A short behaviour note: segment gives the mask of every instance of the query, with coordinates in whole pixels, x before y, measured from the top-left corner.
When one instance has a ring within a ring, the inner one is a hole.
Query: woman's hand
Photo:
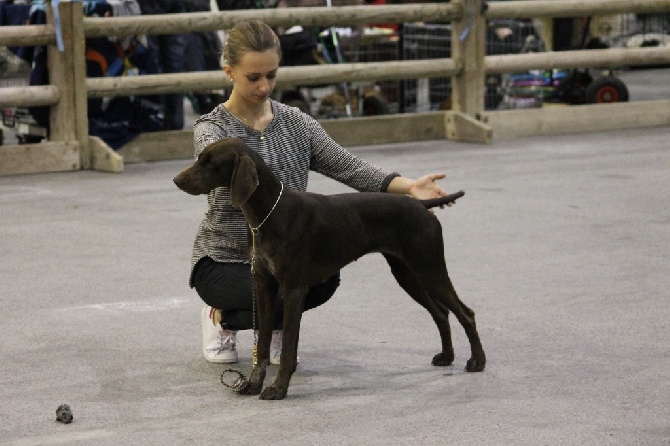
[[[439,186],[435,181],[445,178],[446,175],[442,173],[436,173],[423,176],[414,181],[413,185],[409,189],[409,194],[415,198],[420,199],[438,198],[449,194]]]
[[[388,187],[387,191],[391,193],[408,194],[417,199],[425,199],[438,198],[449,194],[435,182],[446,177],[442,172],[425,175],[415,180],[404,177],[397,177],[392,180]],[[453,202],[446,205],[451,206]]]

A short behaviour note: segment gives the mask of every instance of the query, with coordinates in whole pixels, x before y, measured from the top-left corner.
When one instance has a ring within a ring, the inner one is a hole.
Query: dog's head
[[[193,165],[179,173],[173,180],[180,189],[192,195],[206,194],[218,187],[227,187],[231,189],[231,199],[233,206],[239,207],[246,202],[259,184],[256,166],[250,155],[251,151],[242,140],[235,138],[227,138],[211,144],[202,151]]]

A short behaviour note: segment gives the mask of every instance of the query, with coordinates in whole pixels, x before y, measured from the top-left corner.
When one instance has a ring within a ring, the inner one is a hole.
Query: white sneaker
[[[272,364],[279,365],[281,356],[282,346],[283,330],[273,330],[270,351],[270,363]],[[297,356],[296,360],[299,364],[299,359]]]
[[[276,365],[280,364],[280,360],[282,347],[282,343],[283,331],[281,330],[275,330],[272,332],[272,336],[270,350],[270,363]]]
[[[238,363],[238,354],[236,350],[236,331],[224,330],[220,325],[216,315],[220,313],[214,307],[206,306],[202,308],[201,316],[201,320],[203,340],[203,353],[206,360],[213,363]]]

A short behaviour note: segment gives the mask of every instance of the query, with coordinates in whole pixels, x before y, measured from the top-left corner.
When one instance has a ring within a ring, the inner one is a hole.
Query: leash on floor
[[[249,381],[245,375],[241,372],[237,370],[231,369],[225,369],[222,373],[220,379],[222,384],[238,393],[240,393],[249,385]],[[238,375],[237,379],[231,384],[224,379],[225,374],[229,372],[233,373]]]
[[[242,393],[244,389],[249,386],[249,379],[241,372],[234,369],[224,369],[220,376],[220,380],[222,384],[238,393]],[[252,362],[255,367],[257,363],[257,350],[258,336],[256,328],[256,301],[254,284],[252,282],[252,327],[254,334],[252,350]],[[249,225],[252,235],[252,249],[251,266],[252,274],[254,271],[255,249],[255,235],[260,227],[267,219],[274,209],[274,206],[273,208],[263,222],[255,228],[253,228]],[[226,373],[237,374],[237,378],[231,383],[227,382],[225,378]],[[282,185],[282,192],[283,190],[283,183]],[[279,196],[281,198],[281,191]],[[277,202],[280,201],[278,197]]]

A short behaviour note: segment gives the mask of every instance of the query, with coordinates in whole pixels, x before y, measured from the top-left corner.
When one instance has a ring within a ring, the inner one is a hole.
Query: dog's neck
[[[255,160],[258,177],[258,186],[241,208],[250,227],[257,227],[263,222],[267,220],[266,224],[270,224],[272,217],[268,217],[275,207],[280,205],[277,201],[282,189],[282,184],[274,175],[269,168],[264,162]]]
[[[279,202],[282,196],[284,188],[284,184],[282,182],[281,184],[281,188],[274,204],[270,210],[262,220],[255,227],[251,225],[249,225],[249,227],[253,234],[257,234],[259,231],[262,225],[269,219]]]

